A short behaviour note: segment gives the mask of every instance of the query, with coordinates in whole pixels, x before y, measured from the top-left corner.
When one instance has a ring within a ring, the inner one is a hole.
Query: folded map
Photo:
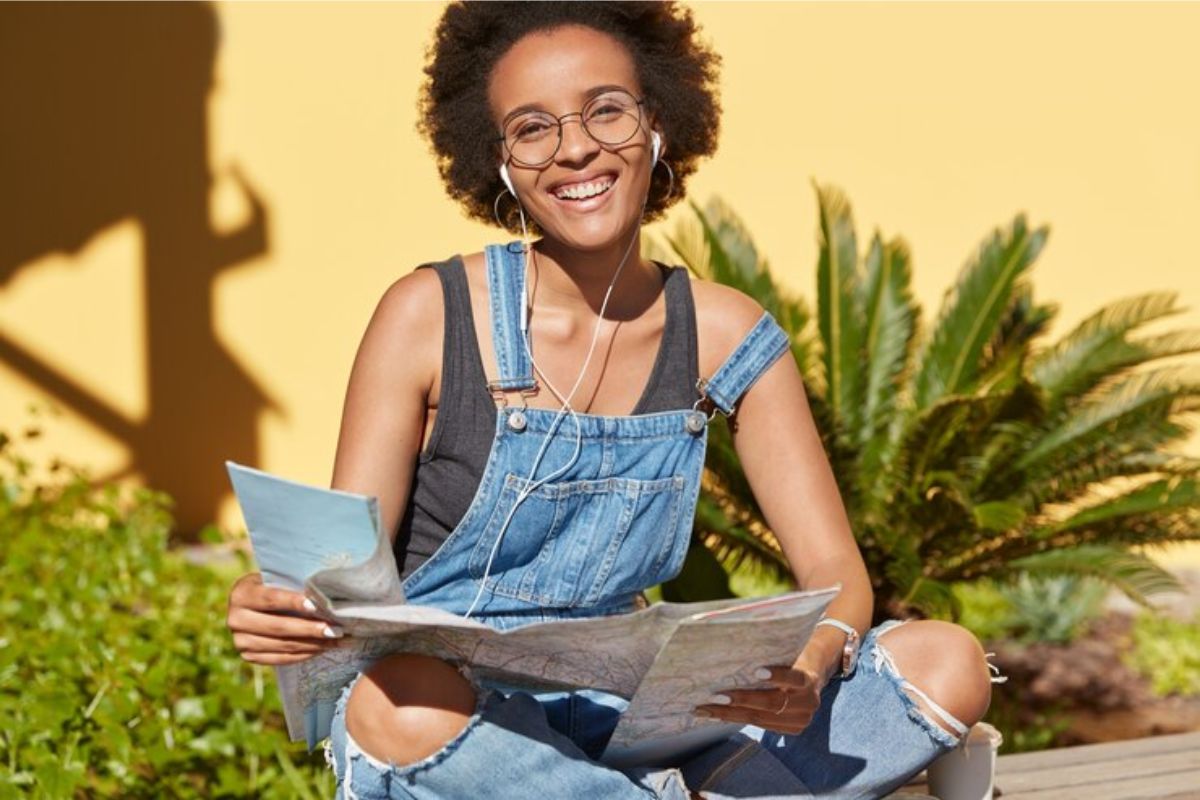
[[[759,666],[793,663],[842,585],[753,599],[735,598],[689,603],[660,602],[626,614],[539,622],[505,630],[431,606],[406,602],[389,538],[380,527],[377,498],[303,484],[232,462],[225,461],[265,583],[305,592],[323,617],[342,626],[347,634],[340,646],[299,663],[276,668],[290,738],[306,740],[309,749],[328,736],[336,699],[353,677],[382,655],[413,651],[468,665],[476,676],[537,691],[589,688],[609,692],[629,700],[601,760],[617,767],[666,760],[728,736],[742,725],[693,715],[692,708],[729,688],[768,688],[753,675]]]

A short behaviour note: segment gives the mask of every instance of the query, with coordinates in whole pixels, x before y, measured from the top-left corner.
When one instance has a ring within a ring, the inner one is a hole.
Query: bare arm
[[[873,590],[819,436],[795,360],[785,352],[744,392],[730,421],[733,443],[748,481],[766,521],[778,539],[800,589],[820,588],[841,582],[843,588],[827,608],[827,615],[845,621],[863,635],[870,629],[873,605]],[[759,665],[770,669],[769,688],[726,689],[727,705],[712,702],[698,706],[697,712],[735,722],[754,724],[773,731],[795,734],[806,728],[820,706],[821,691],[839,667],[846,634],[831,626],[820,626],[791,665]],[[709,316],[720,321],[715,326],[722,353],[729,353],[764,312],[760,304],[747,295],[725,287],[718,306],[711,307]]]
[[[778,539],[800,589],[819,588],[842,582],[842,589],[827,609],[827,615],[845,621],[863,635],[870,629],[874,593],[815,425],[796,362],[787,352],[775,361],[742,396],[730,421],[733,443],[748,481],[766,521]],[[696,707],[696,712],[735,722],[754,724],[773,731],[795,734],[806,728],[821,705],[821,691],[838,668],[846,634],[831,626],[819,626],[792,665],[758,665],[770,669],[769,688],[724,690],[728,704],[708,703]],[[763,314],[761,304],[740,292],[727,290],[716,318],[728,353]]]
[[[840,581],[844,588],[826,610],[826,615],[846,622],[864,636],[872,624],[873,590],[810,409],[799,369],[790,354],[784,353],[743,396],[733,419],[733,441],[744,471],[767,523],[778,539],[801,589],[824,587]],[[814,670],[822,687],[840,667],[840,655],[847,634],[830,626],[819,627],[796,663]],[[760,305],[745,303],[736,325],[747,331],[762,313]]]
[[[351,371],[344,407],[331,487],[379,497],[381,523],[394,542],[398,521],[408,499],[415,462],[422,442],[428,395],[440,371],[443,317],[440,282],[433,270],[417,270],[392,284],[380,300],[362,338]],[[275,665],[299,662],[335,645],[342,632],[317,618],[301,593],[263,585],[258,572],[241,576],[230,592],[227,620],[235,645],[246,661]]]
[[[345,400],[331,483],[332,488],[379,497],[382,526],[394,542],[399,519],[408,500],[417,457],[421,448],[429,394],[440,371],[443,323],[443,308],[439,278],[432,269],[419,269],[393,283],[380,301],[365,332],[353,364]]]
[[[828,615],[847,622],[863,636],[870,627],[874,597],[869,578],[816,427],[795,359],[785,352],[741,397],[731,421],[733,445],[768,526],[779,540],[800,589],[813,589],[841,582],[842,591],[829,606]],[[712,374],[760,318],[764,309],[754,298],[735,289],[707,281],[695,281],[694,285],[701,338],[702,374]],[[822,687],[840,667],[845,633],[833,627],[819,626],[795,664],[814,673]]]

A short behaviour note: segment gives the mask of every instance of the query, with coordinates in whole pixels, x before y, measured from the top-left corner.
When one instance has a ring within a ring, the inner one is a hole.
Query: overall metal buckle
[[[728,415],[705,394],[705,389],[709,382],[707,378],[701,376],[696,383],[696,389],[701,395],[694,403],[685,424],[691,433],[699,433],[719,412],[728,417]],[[707,414],[699,407],[706,402],[711,408]]]
[[[506,423],[510,429],[519,432],[525,429],[527,425],[525,412],[528,408],[527,399],[537,391],[536,379],[532,388],[518,390],[521,398],[521,406],[509,411],[508,393],[514,390],[501,388],[496,381],[488,381],[487,387],[494,400],[500,400],[500,410],[507,412],[507,419]]]

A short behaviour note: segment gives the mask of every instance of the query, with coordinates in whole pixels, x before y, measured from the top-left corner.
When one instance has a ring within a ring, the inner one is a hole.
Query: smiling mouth
[[[569,202],[579,202],[600,196],[610,191],[616,180],[615,176],[605,176],[592,181],[570,184],[554,190],[551,194],[559,200]]]

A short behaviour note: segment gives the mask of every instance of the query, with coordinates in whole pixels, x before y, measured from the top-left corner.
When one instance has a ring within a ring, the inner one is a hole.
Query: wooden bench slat
[[[1159,800],[1200,799],[1200,731],[1122,741],[1101,743],[1002,756],[998,759],[996,781],[997,797],[1007,800],[1137,800],[1144,797]],[[928,792],[927,773],[923,771],[901,788],[907,792]]]
[[[998,800],[1160,800],[1171,797],[1196,799],[1200,794],[1200,769],[1163,775],[1151,782],[1140,779],[1103,782],[1071,788],[1051,788],[1011,792],[1003,791]]]
[[[1158,800],[1196,800],[1200,797],[1200,770],[1186,770],[1157,777],[1152,783],[1141,779],[1111,781],[1102,785],[1094,784],[1071,787],[1052,786],[1047,788],[1014,789],[998,777],[995,783],[995,797],[999,800],[1139,800],[1152,798]],[[903,786],[899,791],[915,793],[929,793],[929,787],[924,777]]]
[[[1135,759],[1117,758],[1107,762],[1065,765],[1053,770],[1040,769],[1036,771],[997,773],[995,783],[1007,792],[1025,792],[1051,790],[1063,793],[1085,787],[1089,792],[1097,792],[1107,785],[1123,782],[1131,782],[1152,787],[1162,777],[1182,773],[1190,773],[1200,789],[1200,753],[1167,753],[1146,755]]]
[[[1081,764],[1108,761],[1114,758],[1132,758],[1154,753],[1200,751],[1200,731],[1149,737],[1130,740],[1082,745],[1033,752],[1002,755],[997,759],[997,774],[1058,768],[1064,765]]]

